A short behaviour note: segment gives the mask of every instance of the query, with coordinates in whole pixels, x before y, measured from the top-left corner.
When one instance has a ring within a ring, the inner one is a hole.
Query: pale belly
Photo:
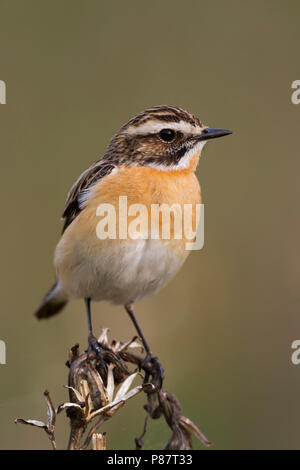
[[[189,252],[178,249],[172,241],[150,240],[137,240],[123,241],[117,240],[101,241],[101,248],[80,251],[80,246],[76,247],[75,253],[69,253],[69,259],[65,258],[67,254],[64,250],[64,259],[59,256],[59,245],[56,258],[57,274],[60,285],[69,298],[76,298],[89,297],[94,300],[105,300],[117,304],[126,304],[140,299],[155,291],[162,289],[173,277],[183,264]]]

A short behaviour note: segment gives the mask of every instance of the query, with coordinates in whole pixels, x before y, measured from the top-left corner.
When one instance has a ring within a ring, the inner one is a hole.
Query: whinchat
[[[200,187],[195,172],[202,149],[208,140],[230,134],[229,130],[210,128],[204,125],[197,117],[177,107],[169,106],[157,106],[146,110],[130,120],[113,136],[103,157],[98,160],[80,176],[69,192],[63,214],[64,224],[62,236],[56,248],[54,261],[56,272],[56,281],[36,311],[35,316],[40,319],[49,317],[60,312],[70,299],[81,298],[85,299],[88,317],[89,331],[89,344],[98,347],[92,332],[90,301],[104,300],[123,305],[130,316],[144,345],[148,358],[154,358],[135,318],[133,311],[133,303],[155,291],[162,289],[181,267],[190,252],[185,249],[185,237],[177,238],[175,231],[175,214],[171,218],[170,238],[144,236],[135,238],[129,237],[104,238],[97,236],[97,225],[99,221],[99,206],[109,204],[115,207],[117,215],[120,197],[126,196],[128,205],[140,204],[149,209],[154,205],[182,208],[186,205],[191,205],[195,224],[196,206],[201,203]],[[116,225],[120,225],[121,221],[116,219]],[[160,230],[163,222],[160,218]]]

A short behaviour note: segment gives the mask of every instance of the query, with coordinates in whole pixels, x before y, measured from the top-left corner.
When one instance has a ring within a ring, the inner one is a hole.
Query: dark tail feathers
[[[60,289],[57,281],[48,292],[41,303],[37,309],[34,313],[34,316],[38,319],[42,319],[47,318],[59,313],[63,309],[67,303],[67,300]]]

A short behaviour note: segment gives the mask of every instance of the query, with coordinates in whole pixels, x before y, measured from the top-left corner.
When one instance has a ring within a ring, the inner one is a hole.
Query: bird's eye
[[[159,134],[159,137],[165,142],[171,142],[175,137],[175,131],[171,129],[162,129]]]

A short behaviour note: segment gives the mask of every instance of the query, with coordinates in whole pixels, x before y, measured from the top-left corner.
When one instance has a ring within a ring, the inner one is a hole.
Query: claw
[[[155,366],[157,372],[162,384],[164,377],[164,370],[157,357],[153,357],[152,360],[152,361]]]
[[[152,353],[148,353],[140,365],[141,369],[145,368],[147,373],[145,377],[145,381],[148,381],[148,374],[150,373],[152,376],[155,382],[157,382],[157,387],[161,389],[164,377],[164,370],[157,357],[153,356],[153,354]]]
[[[107,369],[103,356],[103,349],[99,343],[98,342],[95,336],[91,333],[90,332],[88,339],[88,355],[90,356],[93,351],[95,352],[98,357],[100,361],[100,368],[106,371]]]

